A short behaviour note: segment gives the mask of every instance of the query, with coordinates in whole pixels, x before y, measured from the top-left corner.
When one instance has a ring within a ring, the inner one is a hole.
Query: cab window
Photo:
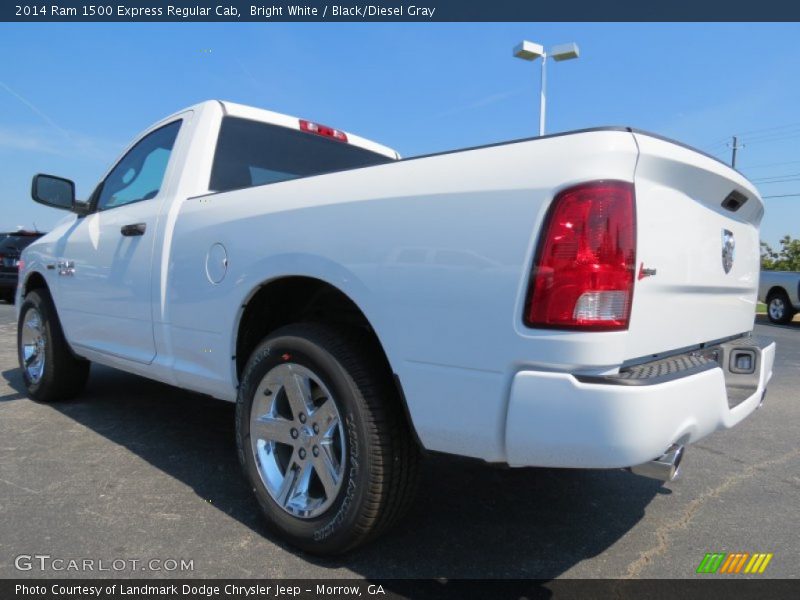
[[[392,158],[356,146],[287,127],[235,117],[228,116],[223,118],[219,134],[209,185],[209,190],[219,192],[273,183],[342,170],[369,166],[392,162]]]
[[[117,164],[103,182],[97,201],[97,210],[106,210],[135,202],[151,199],[159,194],[171,153],[182,121],[178,120],[153,131],[137,143]]]

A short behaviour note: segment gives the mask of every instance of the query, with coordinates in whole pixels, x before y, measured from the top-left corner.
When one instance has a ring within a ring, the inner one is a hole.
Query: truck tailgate
[[[641,133],[633,133],[640,151],[635,176],[637,223],[637,271],[629,331],[628,358],[632,359],[687,347],[749,331],[753,328],[759,273],[759,224],[763,214],[763,203],[754,187],[739,173],[714,159],[677,144]]]

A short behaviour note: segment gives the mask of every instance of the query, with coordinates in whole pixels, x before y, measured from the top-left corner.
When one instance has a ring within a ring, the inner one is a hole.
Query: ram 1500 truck
[[[792,321],[797,312],[800,312],[800,272],[762,271],[760,275],[758,299],[767,305],[767,315],[770,321],[777,324],[785,324]]]
[[[18,356],[30,398],[47,403],[76,395],[85,384],[91,361],[236,403],[238,453],[243,469],[271,526],[298,547],[321,554],[343,552],[377,536],[399,518],[411,501],[422,450],[452,453],[517,467],[625,468],[666,481],[676,476],[684,445],[738,423],[759,406],[772,373],[775,344],[752,335],[759,270],[759,228],[764,206],[755,188],[736,171],[690,148],[628,128],[599,128],[401,160],[394,151],[360,137],[313,122],[226,102],[208,101],[172,115],[140,134],[103,178],[86,203],[76,201],[73,182],[44,174],[33,177],[33,199],[75,213],[24,251],[18,287]]]

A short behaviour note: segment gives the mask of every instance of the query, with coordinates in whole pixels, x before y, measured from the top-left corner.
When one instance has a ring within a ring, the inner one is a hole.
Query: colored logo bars
[[[696,573],[711,574],[715,573],[724,574],[737,574],[741,573],[748,574],[764,573],[769,563],[773,557],[773,553],[732,553],[728,554],[724,553],[707,553],[698,567]]]

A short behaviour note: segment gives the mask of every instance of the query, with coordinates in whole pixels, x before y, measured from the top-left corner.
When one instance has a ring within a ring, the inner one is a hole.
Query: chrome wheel
[[[786,308],[784,300],[780,296],[776,296],[770,301],[768,309],[771,319],[777,321],[782,320],[785,314]]]
[[[260,478],[271,497],[282,509],[294,516],[307,519],[320,515],[334,502],[342,485],[346,455],[344,429],[338,408],[331,394],[320,378],[309,369],[298,364],[288,362],[276,366],[266,373],[256,389],[250,413],[250,440]]]
[[[46,342],[44,332],[44,325],[40,312],[35,308],[28,308],[23,321],[20,342],[24,369],[30,382],[35,384],[39,382],[44,371]]]

